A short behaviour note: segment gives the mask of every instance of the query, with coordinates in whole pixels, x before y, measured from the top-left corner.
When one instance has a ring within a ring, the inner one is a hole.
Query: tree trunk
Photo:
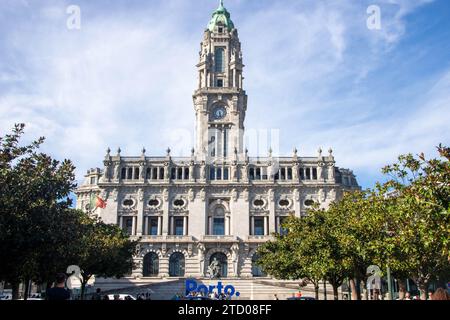
[[[29,279],[25,279],[24,286],[24,299],[25,301],[28,300],[29,293],[30,287],[30,281]]]
[[[355,279],[352,278],[350,279],[349,280],[351,292],[351,300],[359,300],[358,297],[358,292],[356,286]]]
[[[88,281],[85,281],[84,278],[81,284],[81,287],[80,300],[84,300],[85,288]]]
[[[315,299],[318,300],[319,300],[319,285],[317,282],[315,285]]]
[[[333,288],[333,293],[334,299],[335,301],[339,300],[338,288],[339,288],[336,284],[332,284]]]
[[[361,281],[360,279],[356,279],[356,286],[357,300],[360,301],[361,299]]]
[[[420,300],[427,300],[428,282],[426,281],[422,281],[418,283],[418,287],[420,291]]]
[[[399,300],[403,300],[405,298],[406,288],[405,280],[403,279],[398,279],[397,282],[398,282],[399,290]]]
[[[324,280],[323,283],[324,298],[324,300],[327,300],[327,291],[326,284],[326,280]]]
[[[18,300],[19,298],[19,282],[13,282],[12,284],[11,282],[12,290],[12,299],[14,300]]]

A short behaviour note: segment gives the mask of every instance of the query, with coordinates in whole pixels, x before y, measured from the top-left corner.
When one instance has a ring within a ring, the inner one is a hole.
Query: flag
[[[107,202],[100,197],[96,195],[92,194],[91,196],[90,203],[90,210],[94,210],[98,208],[105,209],[107,205]]]

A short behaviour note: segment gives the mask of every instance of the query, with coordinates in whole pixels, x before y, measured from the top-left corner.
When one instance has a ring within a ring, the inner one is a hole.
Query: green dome
[[[230,17],[230,13],[227,10],[223,5],[223,0],[221,0],[219,6],[214,13],[213,12],[212,18],[208,26],[208,29],[212,32],[213,32],[217,24],[221,23],[223,25],[227,27],[228,31],[230,31],[234,29],[234,25]]]

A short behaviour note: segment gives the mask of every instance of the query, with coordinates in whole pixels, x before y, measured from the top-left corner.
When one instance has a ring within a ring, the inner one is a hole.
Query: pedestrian
[[[120,300],[120,295],[119,294],[115,294],[114,296],[114,300]]]
[[[429,290],[428,293],[428,300],[433,300],[433,294],[434,294],[433,290]]]
[[[446,290],[442,288],[438,288],[434,293],[432,296],[432,300],[435,301],[449,301],[450,299],[450,295],[447,290]]]
[[[278,296],[276,295],[278,294],[274,294],[274,300],[279,300]]]
[[[69,290],[65,288],[66,276],[66,275],[62,273],[58,273],[60,274],[57,274],[55,283],[54,287],[47,290],[46,295],[46,299],[49,300],[55,300],[59,301],[68,300],[70,299],[70,292]]]
[[[407,291],[403,300],[413,300],[411,298],[411,294],[408,292]]]
[[[97,288],[95,293],[92,296],[92,300],[101,300],[101,289],[99,288]]]
[[[103,297],[103,300],[107,301],[105,300],[110,300],[108,295],[106,295]]]

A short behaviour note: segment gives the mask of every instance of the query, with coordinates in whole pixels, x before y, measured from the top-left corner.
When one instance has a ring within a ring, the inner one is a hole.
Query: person
[[[93,300],[101,300],[101,289],[99,288],[97,288],[95,293],[93,294],[92,299]]]
[[[411,298],[411,294],[408,292],[407,291],[403,300],[413,300]]]
[[[110,300],[108,295],[106,295],[103,297],[103,300],[107,301],[105,300]]]
[[[428,295],[428,300],[433,300],[433,294],[434,294],[433,290],[429,290]]]
[[[120,295],[119,294],[115,294],[114,296],[114,300],[120,300]]]
[[[432,300],[435,301],[449,301],[450,299],[450,295],[447,290],[446,290],[442,288],[438,288],[434,293],[432,296]]]
[[[58,273],[56,277],[55,285],[54,287],[47,290],[46,294],[46,298],[47,300],[51,300],[60,301],[69,300],[71,295],[69,290],[65,288],[66,275],[62,273]]]
[[[279,300],[278,296],[276,295],[278,294],[274,294],[274,300]]]

